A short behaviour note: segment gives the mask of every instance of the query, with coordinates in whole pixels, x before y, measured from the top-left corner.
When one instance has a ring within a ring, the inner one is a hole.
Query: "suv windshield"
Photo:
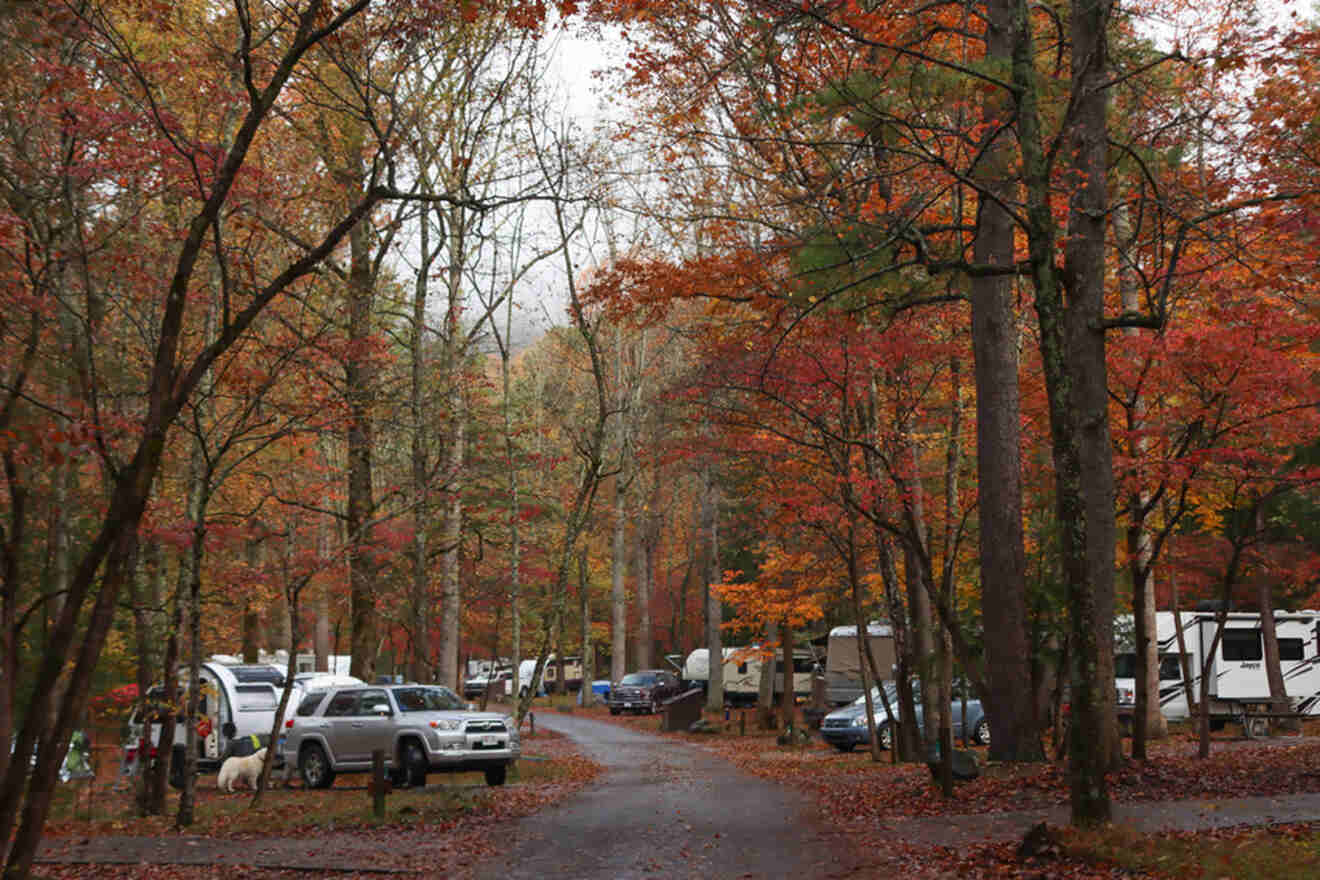
[[[465,710],[468,704],[450,690],[442,687],[409,686],[393,688],[393,693],[400,712],[423,711]]]
[[[653,674],[632,673],[624,676],[620,682],[621,686],[647,686],[656,684],[657,677]]]

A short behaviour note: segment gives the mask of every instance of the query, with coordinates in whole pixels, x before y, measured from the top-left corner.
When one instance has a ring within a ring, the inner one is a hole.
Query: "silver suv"
[[[423,786],[428,772],[484,771],[487,784],[495,786],[505,783],[508,769],[520,755],[520,739],[512,719],[499,713],[470,711],[466,702],[444,686],[406,684],[402,685],[340,687],[306,695],[286,724],[281,749],[286,761],[296,765],[307,788],[328,788],[338,773],[371,771],[373,750],[384,749],[387,769],[395,785]]]

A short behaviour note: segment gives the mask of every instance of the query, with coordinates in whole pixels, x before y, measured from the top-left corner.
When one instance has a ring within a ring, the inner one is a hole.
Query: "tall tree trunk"
[[[961,464],[962,401],[961,396],[961,361],[955,357],[950,359],[950,413],[945,465],[944,521],[943,549],[944,561],[940,587],[942,603],[948,608],[954,605],[954,579],[957,535],[959,472]],[[939,626],[936,637],[937,676],[938,692],[940,760],[940,785],[945,798],[953,797],[953,738],[952,734],[953,652],[951,633],[947,626]],[[962,717],[964,744],[967,736],[964,705]]]
[[[579,691],[581,705],[588,707],[594,704],[595,698],[592,682],[594,678],[594,647],[592,639],[591,627],[590,581],[587,551],[584,546],[578,552],[578,583],[580,606],[581,638],[581,655],[582,681]]]
[[[331,658],[333,654],[330,607],[330,588],[324,577],[316,578],[313,602],[315,613],[315,619],[313,639],[314,668],[319,671],[325,671],[338,674],[339,670]],[[317,559],[323,568],[328,568],[332,553],[331,547],[337,520],[323,518],[317,529]],[[325,506],[327,510],[333,509],[332,503],[327,502]]]
[[[460,319],[463,306],[463,270],[466,259],[466,216],[463,208],[455,207],[449,210],[447,234],[449,264],[446,274],[447,294],[444,341],[444,363],[447,392],[447,425],[445,474],[447,485],[447,502],[445,507],[441,562],[441,626],[438,650],[438,681],[451,687],[461,687],[459,664],[460,619],[462,603],[461,586],[461,549],[464,511],[463,494],[465,483],[467,402],[465,390],[464,336]]]
[[[1034,761],[1043,758],[1031,691],[1022,684],[1030,679],[1030,652],[1022,511],[1018,345],[1012,274],[977,274],[970,281],[974,374],[976,391],[979,545],[984,629],[996,635],[985,642],[986,701],[991,732],[990,757],[995,760]],[[1015,156],[1011,141],[1012,102],[1007,92],[995,91],[984,101],[981,111],[987,142],[976,175],[983,192],[977,207],[974,259],[979,266],[1009,269],[1015,263],[1013,222],[1003,203],[1015,200]],[[989,0],[986,6],[986,60],[1006,64],[1012,55],[1012,0]]]
[[[611,681],[618,682],[627,671],[627,607],[626,572],[626,491],[621,473],[615,475],[615,483],[611,553]]]
[[[758,727],[763,730],[770,730],[775,728],[773,656],[769,660],[762,662],[758,679],[758,699],[757,703]],[[777,622],[767,622],[765,629],[765,644],[772,645],[779,642],[779,626]],[[720,663],[719,673],[715,672],[715,665],[712,660],[710,676],[719,675],[723,679],[723,664]]]
[[[919,679],[920,700],[924,708],[921,727],[916,726],[915,712],[903,706],[902,725],[917,730],[923,746],[918,753],[924,757],[933,752],[938,740],[938,709],[932,710],[936,703],[935,645],[930,598],[926,589],[923,566],[918,556],[920,549],[929,543],[924,513],[923,489],[915,440],[904,430],[904,442],[910,471],[903,481],[909,533],[904,549],[910,631],[912,636],[914,670]]]
[[[509,592],[511,639],[511,690],[515,699],[521,660],[521,577],[520,488],[519,473],[515,461],[514,433],[512,423],[513,401],[511,391],[511,347],[513,302],[514,298],[509,296],[506,305],[505,342],[500,349],[501,357],[502,408],[504,439],[505,465],[508,480],[509,508],[508,518],[510,531]]]
[[[657,537],[655,533],[656,522],[652,513],[648,510],[643,516],[636,531],[637,545],[637,605],[638,613],[637,662],[638,668],[650,668],[654,666],[652,651],[654,640],[652,614],[651,609],[654,581],[655,550]]]
[[[347,430],[348,484],[346,516],[349,542],[350,620],[350,674],[366,681],[374,681],[376,673],[376,623],[375,566],[371,544],[370,524],[373,513],[373,427],[371,406],[376,372],[368,361],[368,342],[372,335],[371,319],[374,303],[374,283],[367,223],[358,223],[349,235],[350,263],[347,291],[349,318],[348,336],[349,348],[345,367],[349,417]]]
[[[153,591],[154,574],[160,569],[159,546],[153,543],[149,552],[145,547],[140,550],[140,564],[135,576],[129,582],[137,654],[136,681],[138,689],[137,712],[143,720],[143,734],[135,744],[137,751],[137,768],[132,781],[138,816],[153,815],[147,772],[151,724],[157,714],[148,699],[149,692],[157,677],[156,648],[163,628],[156,626],[154,618],[159,608],[159,591]],[[157,593],[153,602],[152,592]]]
[[[165,652],[160,666],[164,693],[157,719],[162,726],[157,745],[158,760],[143,777],[141,815],[163,815],[165,811],[169,772],[175,737],[175,720],[179,695],[178,682],[179,643],[182,620],[182,600],[186,584],[180,583],[174,592],[173,613],[165,634]],[[160,581],[164,576],[158,547],[152,544],[147,557],[155,559],[151,576],[154,583],[151,593],[160,596]],[[150,722],[144,725],[146,743],[139,746],[139,765],[146,765],[145,755],[149,748]],[[143,718],[150,718],[144,711]]]
[[[702,472],[703,481],[700,514],[703,555],[702,579],[706,626],[705,640],[709,658],[709,671],[706,707],[708,711],[722,711],[724,700],[724,687],[722,641],[722,602],[710,585],[720,582],[720,571],[718,533],[718,501],[712,465],[707,463]]]
[[[1270,578],[1264,577],[1257,577],[1257,601],[1261,624],[1261,631],[1263,646],[1263,655],[1270,693],[1272,710],[1278,712],[1287,712],[1291,707],[1281,667]],[[1258,505],[1255,512],[1255,527],[1257,534],[1263,533],[1265,526],[1263,505]],[[1291,729],[1296,729],[1299,723],[1287,722]]]
[[[1167,737],[1167,723],[1161,711],[1158,647],[1156,640],[1156,618],[1153,552],[1148,524],[1149,494],[1144,490],[1137,490],[1126,498],[1127,522],[1125,535],[1128,566],[1133,591],[1132,600],[1134,622],[1135,688],[1134,722],[1132,734],[1132,758],[1143,761],[1147,756],[1148,739]],[[1115,205],[1113,227],[1118,246],[1118,277],[1123,312],[1138,313],[1141,308],[1139,282],[1131,254],[1134,238],[1127,205]],[[1138,391],[1125,405],[1128,435],[1133,438],[1128,453],[1136,459],[1144,457],[1150,445],[1145,436],[1145,400]],[[1123,329],[1123,336],[1135,340],[1142,331],[1134,326]]]
[[[205,532],[204,523],[205,501],[204,494],[197,499],[196,510],[203,515],[194,520],[194,546],[181,567],[186,573],[188,602],[189,669],[184,720],[184,746],[183,783],[176,814],[176,827],[182,828],[192,826],[195,817],[197,762],[198,753],[197,728],[199,711],[202,655],[201,628],[201,586],[200,563]]]
[[[426,439],[430,429],[425,402],[425,382],[427,377],[426,308],[433,254],[430,245],[429,212],[424,212],[420,222],[419,237],[420,259],[413,285],[412,322],[410,342],[410,379],[409,402],[411,414],[411,430],[410,445],[412,504],[411,514],[413,537],[411,549],[412,563],[410,598],[411,650],[409,667],[413,681],[430,681],[432,673],[430,631],[431,606],[428,531],[431,520],[429,476],[430,464]]]
[[[779,685],[782,689],[780,695],[780,707],[781,729],[787,730],[793,725],[795,714],[795,699],[793,684],[793,653],[794,641],[792,627],[785,620],[780,627],[781,652]],[[774,659],[770,658],[769,662],[773,667]]]
[[[622,333],[617,333],[615,343],[615,403],[619,416],[614,419],[613,444],[618,454],[618,465],[614,480],[611,568],[611,680],[617,683],[628,671],[627,650],[626,532],[630,458],[625,408],[626,390]]]
[[[1048,397],[1062,566],[1070,614],[1071,696],[1072,718],[1069,728],[1071,816],[1076,825],[1096,825],[1110,820],[1110,804],[1106,773],[1114,762],[1118,745],[1113,686],[1113,610],[1114,496],[1108,424],[1103,311],[1106,145],[1107,0],[1076,0],[1072,15],[1073,112],[1066,132],[1073,190],[1063,272],[1056,269],[1057,233],[1051,206],[1052,181],[1050,161],[1043,147],[1028,5],[1015,0],[1013,77],[1018,103],[1019,137],[1022,148],[1029,258],[1035,289],[1042,361]]]

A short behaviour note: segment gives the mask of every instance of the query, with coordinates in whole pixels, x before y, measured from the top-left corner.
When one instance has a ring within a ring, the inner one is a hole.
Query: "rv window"
[[[748,664],[745,662],[743,662],[738,665],[737,670],[738,674],[742,675],[747,673],[748,669]]]
[[[1262,650],[1259,630],[1237,629],[1225,629],[1223,635],[1222,655],[1225,661],[1258,661],[1262,659]]]
[[[1303,639],[1298,638],[1277,638],[1280,661],[1300,661],[1304,659]]]
[[[235,689],[238,711],[267,711],[276,708],[278,703],[274,689],[267,685],[237,685]]]
[[[1160,658],[1160,671],[1159,676],[1161,681],[1180,681],[1182,677],[1181,674],[1181,663],[1178,655],[1162,655]]]

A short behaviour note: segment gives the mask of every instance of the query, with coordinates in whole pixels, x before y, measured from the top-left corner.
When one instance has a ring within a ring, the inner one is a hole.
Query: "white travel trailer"
[[[268,736],[272,729],[284,679],[284,671],[269,664],[235,664],[213,660],[201,663],[197,731],[198,768],[204,772],[217,769],[233,741],[252,735]],[[174,753],[171,757],[170,771],[172,785],[181,786],[185,733],[181,717],[175,725]],[[123,761],[127,765],[135,761],[144,735],[143,724],[135,711],[129,722],[129,735],[124,747]],[[182,664],[177,671],[181,695],[187,690],[188,667]],[[152,746],[159,742],[160,727],[158,723],[152,725],[149,735]],[[291,714],[297,706],[292,703],[287,710]],[[158,693],[164,690],[157,686],[152,690]]]
[[[1209,715],[1214,723],[1241,719],[1246,712],[1256,709],[1264,710],[1270,699],[1259,614],[1251,612],[1228,612],[1223,632],[1209,665]],[[1183,664],[1179,655],[1178,630],[1181,626],[1193,698],[1198,697],[1202,664],[1212,645],[1218,624],[1215,611],[1160,612],[1156,613],[1156,638],[1160,669],[1159,697],[1162,711],[1168,720],[1185,720],[1190,714],[1183,678]],[[1320,611],[1276,612],[1275,623],[1282,675],[1294,712],[1320,716]],[[1131,616],[1119,617],[1116,629],[1116,686],[1120,719],[1130,719],[1135,696],[1135,659],[1131,643]]]
[[[724,696],[726,702],[735,705],[749,705],[756,702],[759,693],[762,662],[760,646],[754,645],[740,648],[723,647]],[[808,648],[796,648],[793,654],[793,691],[795,696],[805,698],[811,694],[812,676],[817,661]],[[684,662],[682,674],[684,681],[706,690],[710,676],[709,649],[699,648],[692,651]],[[782,661],[776,652],[774,671],[774,692],[777,698],[783,691]]]
[[[583,674],[581,657],[570,656],[564,658],[564,673],[566,690],[576,691],[581,687]],[[542,694],[558,682],[559,666],[555,653],[547,656],[537,691]],[[535,657],[520,661],[518,673],[518,686],[520,696],[530,686],[536,663]],[[505,683],[506,694],[512,694],[512,683],[511,679]]]

